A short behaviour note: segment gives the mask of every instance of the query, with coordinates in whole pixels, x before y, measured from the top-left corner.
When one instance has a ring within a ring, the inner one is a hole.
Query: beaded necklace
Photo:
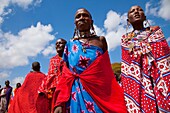
[[[94,38],[98,36],[97,35],[91,34],[87,35],[81,35],[81,37],[74,37],[73,40],[79,40],[80,42],[80,39],[87,39],[85,42],[81,41],[82,43],[82,50],[85,54],[86,52],[86,47],[89,47],[89,43],[90,39],[94,37]]]
[[[150,46],[148,42],[148,40],[147,40],[151,33],[151,31],[146,29],[142,30],[138,31],[140,30],[135,30],[132,32],[127,34],[126,36],[127,36],[125,40],[127,43],[129,50],[129,52],[133,52],[132,51],[136,54],[142,54],[144,52],[145,54],[145,52],[141,50],[151,50]]]

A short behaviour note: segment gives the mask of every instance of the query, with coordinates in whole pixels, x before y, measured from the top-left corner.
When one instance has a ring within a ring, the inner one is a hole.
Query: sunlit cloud
[[[10,72],[8,71],[1,71],[0,73],[0,77],[1,79],[5,79],[5,78],[9,77]]]
[[[13,87],[17,87],[16,86],[17,83],[21,83],[22,85],[23,81],[24,83],[25,77],[21,76],[17,77],[16,77],[12,80],[11,84]]]
[[[10,0],[1,0],[0,5],[0,26],[4,21],[4,16],[10,13],[11,11],[11,9],[6,9],[9,5],[10,4]]]
[[[42,53],[44,56],[48,56],[50,54],[56,54],[55,46],[53,45],[51,45],[47,47],[42,51]]]
[[[104,22],[104,26],[107,31],[108,32],[112,31],[116,29],[120,23],[120,16],[121,15],[117,14],[117,12],[110,10],[107,14],[106,20]]]
[[[168,0],[160,0],[160,2],[159,3],[155,3],[152,1],[147,2],[145,6],[146,8],[146,14],[148,14],[160,17],[166,20],[170,20],[170,11],[169,13],[170,9],[170,1]]]
[[[17,34],[19,35],[15,35],[9,32],[6,33],[0,32],[0,40],[1,38],[0,45],[0,52],[1,50],[0,58],[0,62],[6,62],[0,64],[0,68],[12,68],[16,66],[22,66],[28,64],[29,60],[29,57],[35,57],[43,51],[49,43],[51,41],[54,39],[54,36],[49,33],[52,31],[52,28],[50,24],[48,25],[42,25],[39,21],[36,26],[32,26],[28,28],[23,29]]]
[[[35,6],[41,3],[43,1],[41,0],[11,0],[11,3],[14,4],[15,4],[25,9],[29,7],[30,5],[34,5]]]
[[[37,22],[37,25],[33,26],[33,25],[29,27],[21,29],[18,33],[14,35],[12,32],[4,32],[0,27],[0,52],[1,50],[0,59],[0,82],[2,83],[6,80],[11,76],[11,70],[9,69],[19,66],[23,66],[29,64],[30,57],[32,58],[37,56],[39,54],[45,54],[41,52],[44,51],[45,51],[46,47],[49,46],[50,40],[51,42],[54,38],[54,35],[49,34],[53,31],[53,30],[51,25],[44,25],[40,23],[42,22]],[[38,5],[43,1],[41,0],[0,0],[0,26],[2,25],[5,20],[5,18],[9,16],[13,11],[13,10],[11,6],[16,6],[26,9],[32,6],[34,6],[33,7]],[[14,85],[18,82],[22,83],[24,79],[24,77],[17,77],[12,80],[11,80],[13,85]],[[48,55],[50,53],[49,51]],[[47,56],[47,51],[46,54]]]
[[[94,26],[96,31],[97,35],[104,36],[106,37],[106,39],[108,46],[108,50],[111,51],[115,50],[116,47],[120,46],[121,43],[121,39],[122,35],[126,33],[127,31],[126,32],[126,27],[127,13],[120,15],[122,14],[119,14],[116,12],[112,10],[110,10],[107,14],[106,18],[104,22],[104,27],[102,28],[97,27],[96,25]]]

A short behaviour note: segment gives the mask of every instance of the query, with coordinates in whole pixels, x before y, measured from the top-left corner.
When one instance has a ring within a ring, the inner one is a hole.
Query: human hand
[[[59,106],[55,108],[54,113],[62,113],[62,108],[63,107]]]

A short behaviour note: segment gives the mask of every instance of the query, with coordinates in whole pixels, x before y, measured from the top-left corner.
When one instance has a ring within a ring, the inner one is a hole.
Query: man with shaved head
[[[38,93],[38,89],[42,81],[45,77],[45,74],[40,71],[40,67],[41,67],[39,62],[33,62],[32,65],[32,71],[29,72],[26,77],[23,84],[22,85],[17,92],[17,94],[14,98],[14,99],[9,108],[9,112],[7,113],[46,113],[47,109],[46,104],[46,98],[44,97],[40,97],[39,99]],[[41,109],[38,107],[41,106]]]

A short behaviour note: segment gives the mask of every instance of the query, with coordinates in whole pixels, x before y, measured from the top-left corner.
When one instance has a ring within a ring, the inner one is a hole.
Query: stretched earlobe
[[[130,23],[128,18],[127,20],[126,31],[126,35],[127,33],[129,28],[131,24]]]
[[[129,19],[127,19],[127,26],[130,26],[131,24],[129,21]]]
[[[146,17],[145,15],[145,19],[146,21]]]

